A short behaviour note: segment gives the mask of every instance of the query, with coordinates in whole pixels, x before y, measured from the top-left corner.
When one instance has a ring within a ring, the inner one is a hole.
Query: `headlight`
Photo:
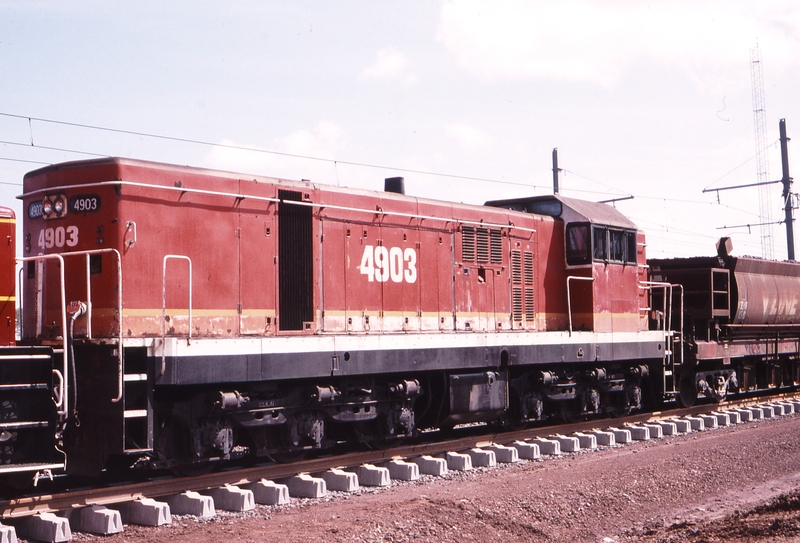
[[[43,198],[41,205],[41,215],[45,220],[52,219],[59,219],[65,217],[68,212],[67,198],[65,194],[52,194]]]

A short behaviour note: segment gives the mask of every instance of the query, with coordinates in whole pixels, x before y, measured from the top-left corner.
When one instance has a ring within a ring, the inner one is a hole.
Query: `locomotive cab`
[[[487,202],[486,205],[551,216],[560,222],[563,235],[563,276],[561,280],[566,290],[566,325],[571,330],[602,332],[619,332],[647,330],[646,314],[642,310],[646,305],[646,293],[640,286],[640,282],[645,280],[645,260],[643,234],[638,231],[636,225],[614,208],[607,205],[555,195]]]

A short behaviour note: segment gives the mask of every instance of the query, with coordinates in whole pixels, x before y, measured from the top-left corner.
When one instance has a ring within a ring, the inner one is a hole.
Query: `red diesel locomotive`
[[[2,369],[5,417],[0,423],[0,473],[60,468],[72,473],[97,474],[112,462],[190,469],[212,461],[245,455],[280,457],[354,440],[379,446],[426,428],[446,428],[472,422],[521,424],[553,417],[623,412],[680,396],[688,404],[700,393],[718,400],[737,388],[729,357],[699,361],[686,343],[677,279],[663,273],[652,282],[646,259],[644,234],[613,207],[554,195],[490,202],[481,206],[426,200],[402,194],[402,179],[387,179],[388,192],[368,191],[114,158],[53,165],[27,174],[24,181],[21,337]],[[792,353],[781,351],[788,386],[797,382],[797,345]],[[770,353],[742,353],[755,369],[767,365]],[[14,356],[36,356],[39,364],[21,364],[30,375],[5,369],[21,363]],[[752,380],[749,389],[776,386],[776,381]],[[10,418],[38,434],[9,426]],[[747,340],[769,343],[771,339],[750,335]],[[14,293],[12,278],[0,286]]]

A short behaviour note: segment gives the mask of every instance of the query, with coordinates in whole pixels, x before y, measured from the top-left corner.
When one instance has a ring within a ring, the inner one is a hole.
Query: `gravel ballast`
[[[244,514],[220,513],[215,520],[201,522],[189,517],[175,517],[172,525],[155,528],[126,526],[123,534],[102,537],[104,543],[319,541],[334,542],[549,541],[800,541],[800,498],[795,492],[800,486],[800,416],[796,415],[598,450],[463,472],[452,472],[441,478],[426,476],[414,483],[395,483],[390,488],[378,490],[362,489],[355,494],[331,493],[322,500],[292,500],[288,506],[259,507]],[[88,540],[94,537],[76,533],[75,540]]]

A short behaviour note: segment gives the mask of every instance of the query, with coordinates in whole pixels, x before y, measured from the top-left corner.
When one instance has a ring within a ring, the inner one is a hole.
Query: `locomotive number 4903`
[[[72,247],[78,245],[78,235],[79,231],[77,226],[72,225],[65,227],[61,226],[54,228],[48,228],[40,230],[38,241],[38,246],[43,249],[50,249],[54,247],[60,248],[65,246]]]
[[[359,268],[361,274],[367,275],[369,282],[386,282],[390,280],[396,283],[404,282],[415,283],[417,276],[416,264],[417,260],[417,255],[414,248],[387,247],[367,245],[364,250]]]

